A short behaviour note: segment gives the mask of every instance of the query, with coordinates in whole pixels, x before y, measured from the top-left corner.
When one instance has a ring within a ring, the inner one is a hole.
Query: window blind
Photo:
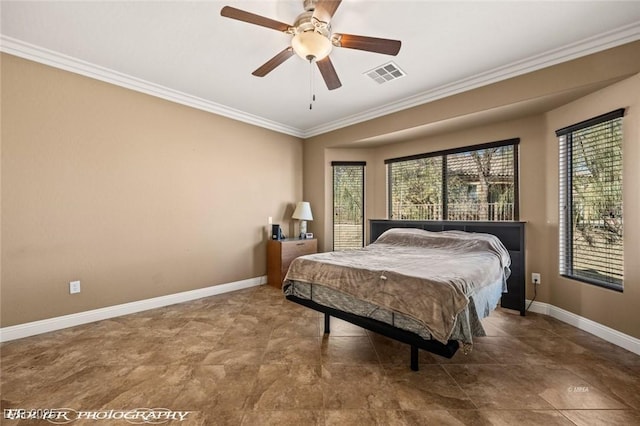
[[[426,220],[518,220],[518,139],[502,141],[461,148],[387,160],[389,192],[389,217],[393,219]]]
[[[463,152],[447,156],[447,220],[514,220],[515,214],[515,180],[514,153],[515,145],[509,145]]]
[[[560,216],[559,261],[560,274],[572,278],[621,291],[623,287],[624,247],[623,240],[623,219],[622,118],[625,110],[621,109],[556,131],[559,141],[560,178],[559,199]]]
[[[405,220],[442,220],[442,157],[427,157],[391,163],[389,167],[389,176],[391,188],[390,207],[390,218]]]
[[[364,180],[365,162],[332,162],[333,174],[333,247],[335,251],[364,247]]]

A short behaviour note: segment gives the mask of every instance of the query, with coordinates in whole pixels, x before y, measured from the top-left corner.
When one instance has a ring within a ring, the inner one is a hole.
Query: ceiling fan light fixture
[[[311,30],[310,31],[300,32],[294,35],[291,42],[292,47],[298,56],[306,60],[314,59],[318,62],[328,56],[331,51],[333,46],[329,38],[315,31]]]
[[[292,37],[290,45],[270,59],[251,74],[262,78],[295,54],[311,64],[314,60],[329,91],[342,86],[339,78],[329,56],[333,47],[353,49],[396,56],[401,48],[401,41],[382,38],[340,33],[332,34],[331,21],[342,0],[302,0],[305,11],[298,15],[293,25],[289,24],[229,6],[225,6],[221,9],[220,16],[279,31]],[[313,90],[313,77],[311,73],[311,89]],[[314,70],[311,65],[309,69]]]

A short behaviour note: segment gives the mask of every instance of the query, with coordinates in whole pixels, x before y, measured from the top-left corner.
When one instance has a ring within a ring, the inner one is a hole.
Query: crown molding
[[[277,132],[299,137],[303,137],[304,132],[299,129],[276,122],[220,104],[159,85],[122,73],[103,67],[4,35],[0,35],[0,51],[39,63],[102,81],[176,103],[212,113]]]
[[[0,51],[50,66],[99,80],[187,106],[295,137],[308,138],[373,119],[504,80],[631,42],[640,40],[640,21],[570,44],[464,79],[426,91],[404,99],[307,129],[300,129],[270,120],[137,78],[6,36],[0,34]]]
[[[324,124],[308,129],[304,132],[303,137],[307,138],[325,133],[427,103],[514,77],[535,71],[628,43],[640,40],[640,21],[573,43],[482,73],[420,93],[408,98]]]

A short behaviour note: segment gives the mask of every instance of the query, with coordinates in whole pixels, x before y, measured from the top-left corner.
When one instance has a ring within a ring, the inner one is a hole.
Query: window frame
[[[625,112],[624,107],[580,122],[555,131],[559,146],[559,218],[558,246],[559,250],[558,264],[559,273],[562,277],[616,291],[623,292],[624,286],[624,214],[622,214],[623,229],[622,234],[622,248],[621,252],[623,261],[621,273],[622,278],[619,284],[575,274],[574,255],[575,248],[573,222],[574,215],[573,188],[573,133],[606,123],[614,120],[623,119]],[[620,161],[620,172],[623,178],[624,152]],[[621,138],[624,143],[624,133]],[[624,205],[624,199],[621,204]]]
[[[441,198],[442,220],[445,221],[454,220],[449,218],[447,188],[448,188],[447,169],[447,156],[451,155],[507,146],[513,146],[513,157],[514,202],[513,221],[519,221],[519,148],[520,138],[513,138],[498,141],[456,148],[389,159],[383,161],[387,167],[387,217],[393,218],[392,173],[392,169],[391,164],[401,162],[421,159],[433,157],[442,157],[442,194]]]
[[[335,176],[335,168],[344,166],[351,167],[362,167],[361,199],[362,201],[361,212],[361,236],[362,236],[360,248],[364,247],[366,235],[365,234],[365,195],[366,173],[366,161],[331,161],[332,173],[332,247],[335,252],[336,243],[335,220],[336,214],[335,210],[336,206]]]

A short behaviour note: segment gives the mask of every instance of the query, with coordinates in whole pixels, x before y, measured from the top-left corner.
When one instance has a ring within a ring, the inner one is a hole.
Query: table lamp
[[[302,201],[298,202],[295,210],[291,218],[300,220],[300,238],[305,238],[307,231],[307,220],[313,220],[312,212],[310,206],[309,202]]]

